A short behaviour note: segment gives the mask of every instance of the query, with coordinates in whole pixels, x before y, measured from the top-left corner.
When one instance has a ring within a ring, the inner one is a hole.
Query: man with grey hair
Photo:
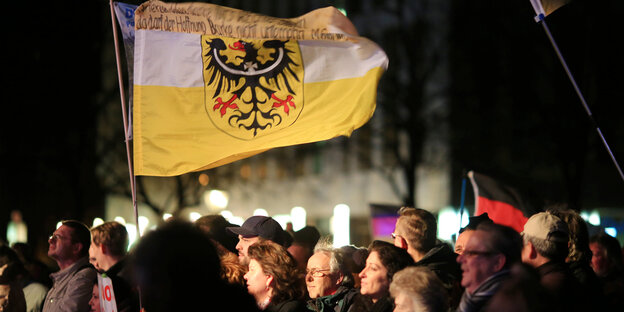
[[[354,280],[352,275],[345,261],[343,252],[339,249],[333,248],[328,240],[322,240],[315,246],[313,255],[308,259],[305,279],[308,292],[310,299],[307,305],[308,309],[312,311],[330,311],[334,312],[345,311],[350,311],[352,304],[357,297],[361,296],[358,290],[353,288]]]
[[[522,261],[536,269],[540,277],[540,282],[552,296],[552,299],[561,304],[563,311],[576,311],[579,307],[579,299],[581,296],[580,286],[565,263],[565,260],[568,254],[568,228],[565,222],[556,216],[546,212],[542,212],[532,215],[525,225],[522,233],[523,241],[523,248],[521,253]]]

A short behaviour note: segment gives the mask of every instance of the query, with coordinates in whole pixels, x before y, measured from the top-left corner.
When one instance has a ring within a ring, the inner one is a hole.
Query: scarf
[[[501,286],[503,282],[509,275],[509,270],[502,270],[491,276],[487,279],[471,294],[465,291],[461,299],[457,312],[469,312],[480,311],[494,294],[496,293]]]

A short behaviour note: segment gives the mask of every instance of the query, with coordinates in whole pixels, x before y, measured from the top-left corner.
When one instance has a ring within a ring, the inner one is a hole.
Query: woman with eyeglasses
[[[383,241],[374,241],[369,248],[369,255],[366,261],[366,266],[359,275],[361,279],[361,294],[369,297],[373,303],[370,312],[391,312],[394,308],[394,303],[390,296],[389,289],[394,274],[404,268],[414,264],[412,257],[405,250]]]
[[[272,312],[291,312],[306,311],[305,305],[303,301],[304,291],[304,281],[302,272],[298,270],[296,261],[282,246],[267,240],[264,240],[249,246],[248,255],[250,259],[249,270],[244,276],[247,286],[247,290],[255,299],[258,306],[261,310]]]

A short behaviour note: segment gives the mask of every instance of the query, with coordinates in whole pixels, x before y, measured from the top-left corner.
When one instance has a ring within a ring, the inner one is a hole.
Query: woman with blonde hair
[[[288,312],[307,311],[303,300],[305,285],[303,274],[297,267],[295,259],[289,254],[285,248],[271,241],[263,240],[250,246],[248,250],[248,255],[250,259],[249,270],[244,277],[246,281],[248,291],[256,300],[258,306],[261,310],[273,312]]]

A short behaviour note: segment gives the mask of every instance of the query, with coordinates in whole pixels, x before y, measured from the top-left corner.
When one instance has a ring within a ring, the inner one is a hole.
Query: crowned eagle
[[[293,57],[297,54],[287,46],[288,41],[276,40],[260,41],[230,40],[228,45],[222,38],[205,39],[204,56],[206,89],[213,102],[206,102],[206,108],[214,113],[211,118],[227,118],[227,125],[251,132],[254,138],[262,130],[279,125],[284,121],[284,114],[289,115],[297,106],[294,99],[297,90],[294,86],[300,83],[301,70],[300,65]]]

